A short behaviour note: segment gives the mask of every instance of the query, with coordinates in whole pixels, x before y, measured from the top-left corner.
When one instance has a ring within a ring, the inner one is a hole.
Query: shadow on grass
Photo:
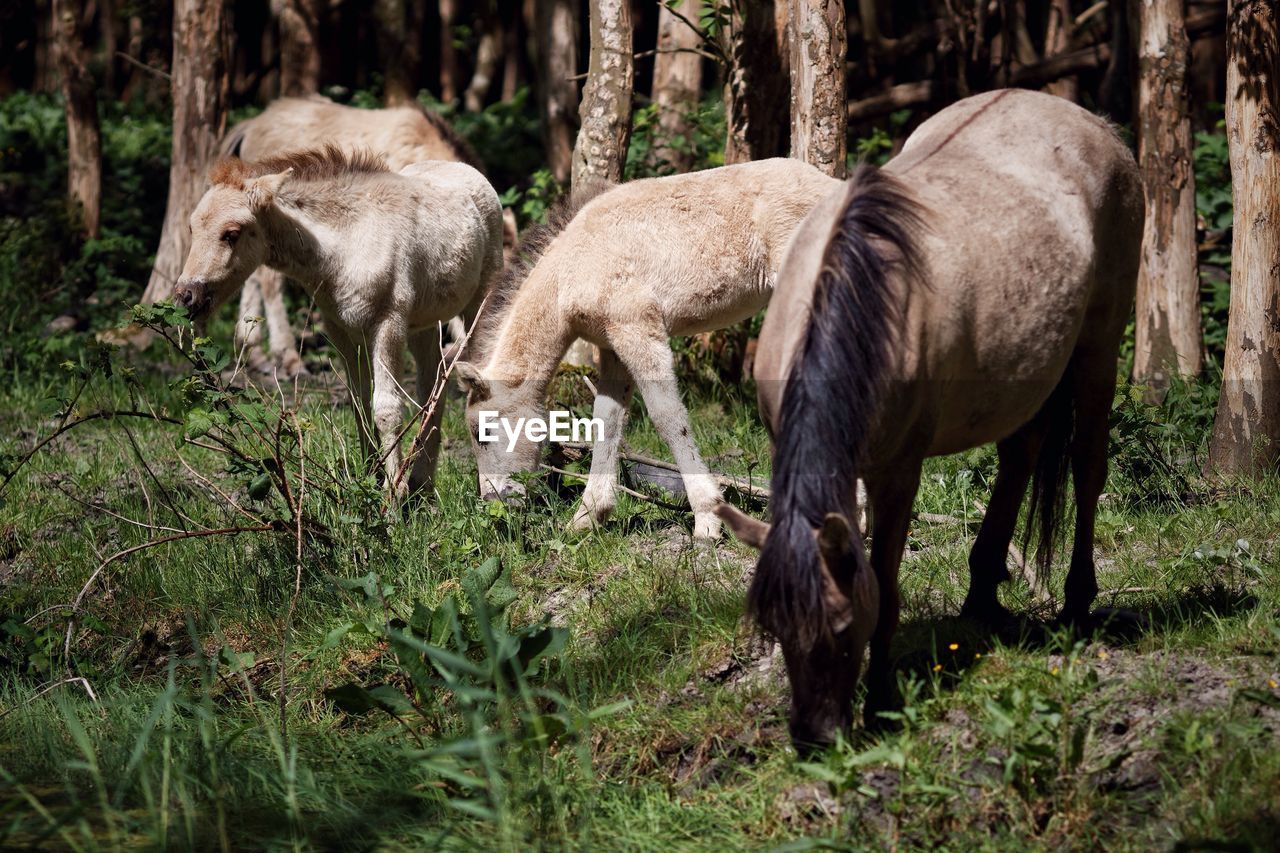
[[[1234,617],[1258,607],[1259,600],[1249,590],[1218,585],[1184,590],[1130,609],[1098,608],[1092,613],[1094,624],[1087,628],[1069,628],[1056,622],[1014,615],[1018,622],[1007,629],[992,632],[969,620],[956,616],[934,617],[906,622],[900,628],[894,641],[898,671],[923,679],[937,678],[944,689],[952,689],[977,662],[999,644],[1025,650],[1066,651],[1075,640],[1088,638],[1119,646],[1134,645],[1143,639],[1202,624],[1212,618]]]

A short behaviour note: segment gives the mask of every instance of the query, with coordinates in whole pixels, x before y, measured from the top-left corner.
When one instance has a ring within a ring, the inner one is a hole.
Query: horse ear
[[[281,172],[257,177],[246,183],[245,190],[254,208],[259,210],[270,207],[280,189],[292,177],[294,167],[290,167]]]
[[[478,369],[471,362],[458,362],[454,368],[454,374],[457,378],[458,384],[463,392],[474,395],[479,399],[486,399],[490,394],[490,388],[488,382],[480,374]]]
[[[818,533],[818,544],[824,558],[829,566],[837,565],[841,559],[851,551],[851,544],[853,540],[853,531],[850,522],[843,514],[835,513],[829,513],[824,517],[822,526]]]
[[[715,510],[716,514],[725,522],[734,536],[744,543],[758,550],[762,548],[769,531],[770,525],[744,513],[727,503],[720,503]]]

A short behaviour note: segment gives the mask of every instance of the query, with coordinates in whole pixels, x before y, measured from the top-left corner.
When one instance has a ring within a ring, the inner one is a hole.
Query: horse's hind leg
[[[969,589],[960,614],[993,627],[999,627],[1011,620],[1011,615],[999,602],[997,592],[999,583],[1009,580],[1007,557],[1017,521],[1018,514],[1044,438],[1045,426],[1043,417],[1039,415],[997,445],[999,468],[987,510],[969,558],[970,576]]]
[[[256,372],[267,372],[268,364],[260,348],[263,339],[262,320],[264,314],[261,288],[258,277],[267,270],[264,266],[251,274],[242,289],[239,307],[239,316],[235,330],[234,338],[236,352],[245,359],[246,368]]]
[[[1085,624],[1098,590],[1093,553],[1097,504],[1105,484],[1108,462],[1109,416],[1115,388],[1115,348],[1102,347],[1100,355],[1078,351],[1073,362],[1073,392],[1075,411],[1075,434],[1071,449],[1072,470],[1075,490],[1076,518],[1071,562],[1064,589],[1064,606],[1060,616],[1062,621],[1071,624]]]
[[[721,499],[720,491],[698,451],[690,429],[687,411],[681,401],[673,363],[673,355],[664,332],[645,329],[641,331],[630,330],[610,335],[610,342],[635,381],[646,404],[650,418],[661,436],[671,449],[685,485],[687,495],[694,514],[694,537],[700,539],[716,539],[722,526],[714,511]]]
[[[441,342],[439,330],[432,328],[409,335],[409,347],[415,362],[418,404],[423,406],[431,405],[433,393],[439,380],[441,352]],[[420,447],[413,448],[416,453],[409,479],[410,492],[429,491],[433,486],[441,439],[441,425],[446,396],[442,392],[433,403],[435,407],[426,425],[425,439]]]
[[[593,417],[602,423],[603,435],[592,447],[591,469],[581,503],[571,524],[576,529],[588,529],[607,518],[615,506],[619,471],[619,453],[633,390],[633,383],[624,365],[612,350],[601,348],[600,381],[593,407]]]

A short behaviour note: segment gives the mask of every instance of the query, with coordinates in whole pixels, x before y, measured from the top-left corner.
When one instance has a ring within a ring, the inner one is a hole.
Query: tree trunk
[[[574,141],[577,133],[575,108],[578,103],[578,84],[573,78],[578,72],[578,8],[576,0],[536,0],[536,27],[535,40],[538,47],[538,72],[540,79],[540,97],[544,136],[549,166],[556,179],[563,184],[569,182],[572,169]]]
[[[1145,187],[1146,213],[1137,299],[1134,381],[1149,386],[1155,399],[1169,386],[1171,370],[1183,376],[1196,376],[1200,369],[1202,340],[1200,319],[1196,232],[1195,185],[1191,155],[1192,137],[1187,101],[1186,78],[1189,44],[1184,24],[1184,0],[1142,0],[1134,5],[1139,62],[1138,111],[1138,154]]]
[[[96,238],[99,230],[101,186],[101,150],[95,86],[86,64],[84,23],[85,11],[83,0],[53,0],[52,8],[55,55],[60,72],[68,136],[68,195],[85,237]]]
[[[572,170],[572,189],[580,188],[584,180],[599,179],[615,182],[622,180],[631,130],[631,106],[633,90],[632,24],[629,0],[590,0],[590,62],[579,113],[580,127],[573,153]]]
[[[701,57],[695,52],[701,42],[700,34],[665,5],[660,5],[658,19],[658,31],[651,96],[657,110],[658,132],[649,158],[656,164],[667,164],[676,172],[687,172],[693,163],[693,153],[690,143],[692,128],[689,118],[698,101],[701,77]],[[674,8],[688,21],[697,21],[699,0],[682,0]]]
[[[496,0],[488,0],[477,21],[480,31],[474,71],[464,95],[464,107],[469,112],[481,112],[497,73],[505,38],[503,22],[496,6]]]
[[[458,96],[459,72],[453,31],[457,9],[456,0],[439,0],[438,10],[441,24],[440,45],[440,99],[443,103],[450,104],[454,103]]]
[[[791,156],[815,166],[825,173],[838,178],[844,178],[846,167],[846,113],[847,105],[845,79],[846,34],[843,4],[838,0],[789,0],[790,20],[791,116]]]
[[[724,47],[729,60],[725,75],[724,97],[727,129],[724,161],[729,164],[786,155],[790,139],[788,133],[790,123],[788,70],[787,17],[788,9],[786,0],[733,0],[730,26],[726,28],[727,42]]]
[[[419,78],[421,26],[421,16],[418,3],[408,0],[374,0],[373,22],[381,67],[384,77],[384,99],[387,105],[411,103],[416,99]],[[447,29],[450,47],[452,48],[452,33]]]
[[[322,0],[277,0],[271,4],[278,23],[279,37],[280,95],[285,96],[302,96],[319,91],[321,62],[319,48],[319,35],[321,4]]]
[[[1280,226],[1280,59],[1280,15],[1273,0],[1231,0],[1228,15],[1228,62],[1226,120],[1231,167],[1234,210],[1230,309],[1222,389],[1210,448],[1209,469],[1228,475],[1258,475],[1273,471],[1280,460]]]
[[[173,106],[173,134],[168,199],[163,227],[152,273],[142,301],[149,304],[168,298],[181,271],[190,243],[188,219],[204,190],[207,169],[215,157],[226,124],[228,79],[224,3],[203,3],[198,0],[175,0],[174,7],[171,91]]]
[[[1051,0],[1048,12],[1044,52],[1045,58],[1066,53],[1070,51],[1072,18],[1070,0]],[[1050,83],[1046,87],[1047,92],[1072,101],[1078,101],[1078,79],[1072,75]]]

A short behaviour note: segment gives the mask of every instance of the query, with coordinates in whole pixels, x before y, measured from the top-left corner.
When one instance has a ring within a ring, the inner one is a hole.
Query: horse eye
[[[235,228],[224,232],[222,236],[222,240],[230,245],[234,246],[239,237],[241,232]]]

